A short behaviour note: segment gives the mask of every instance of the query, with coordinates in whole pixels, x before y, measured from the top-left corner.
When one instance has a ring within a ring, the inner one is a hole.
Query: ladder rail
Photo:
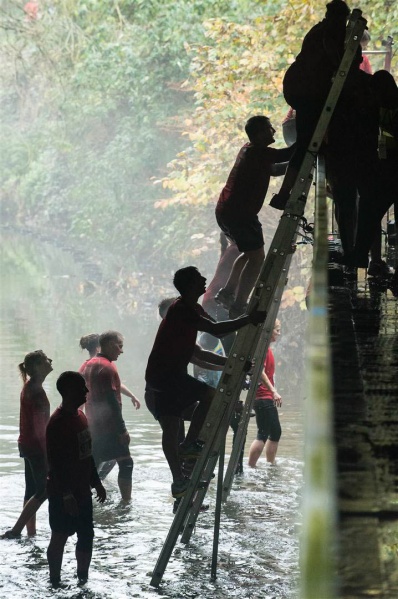
[[[250,416],[257,390],[257,382],[259,381],[263,367],[265,356],[269,346],[270,340],[275,323],[284,289],[287,281],[287,273],[289,269],[291,260],[291,255],[286,259],[286,264],[282,272],[273,304],[265,323],[262,336],[259,342],[255,359],[255,364],[251,379],[251,383],[243,408],[240,421],[226,471],[223,483],[223,503],[227,500],[231,490],[236,470],[245,441],[250,420]]]

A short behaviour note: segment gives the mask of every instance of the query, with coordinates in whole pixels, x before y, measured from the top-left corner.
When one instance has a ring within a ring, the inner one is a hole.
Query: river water
[[[300,500],[302,487],[303,405],[300,390],[288,388],[292,380],[285,365],[287,346],[281,342],[274,351],[283,358],[277,386],[284,400],[280,413],[283,432],[276,467],[267,466],[262,458],[256,471],[245,468],[243,475],[237,478],[222,513],[217,581],[210,583],[210,576],[216,483],[211,484],[207,498],[210,509],[199,517],[195,533],[188,547],[178,544],[169,563],[159,591],[149,586],[150,575],[173,519],[170,491],[171,478],[161,448],[160,428],[144,406],[137,412],[125,397],[124,415],[131,437],[131,452],[134,458],[133,499],[129,506],[120,504],[115,470],[104,482],[109,496],[103,506],[95,506],[94,518],[96,534],[89,583],[80,588],[75,578],[74,539],[67,542],[62,573],[63,587],[55,592],[49,585],[46,552],[50,534],[46,503],[38,512],[38,532],[35,538],[27,538],[24,532],[20,540],[0,540],[0,598],[39,599],[46,597],[85,598],[192,598],[225,597],[281,599],[298,597],[299,567]],[[100,287],[98,282],[105,267],[94,257],[89,260],[62,242],[55,242],[6,231],[3,237],[0,269],[2,273],[0,350],[2,373],[0,423],[0,532],[11,526],[19,514],[24,490],[23,463],[17,452],[20,381],[17,366],[28,351],[41,348],[53,359],[54,372],[46,379],[45,386],[53,410],[59,403],[54,380],[65,369],[77,369],[86,357],[77,346],[81,334],[116,328],[125,335],[125,351],[117,363],[122,380],[143,400],[145,363],[158,325],[156,303],[173,292],[170,284],[129,272],[132,289],[137,282],[148,287],[150,300],[137,305],[133,297],[128,316],[120,294],[121,274],[109,276],[110,266],[106,266],[109,285]],[[256,434],[252,418],[246,449]],[[230,437],[227,441],[227,455],[230,450]],[[296,346],[300,347],[302,340],[296,338]]]

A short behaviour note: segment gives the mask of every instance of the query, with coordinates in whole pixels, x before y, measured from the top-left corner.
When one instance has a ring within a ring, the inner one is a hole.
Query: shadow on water
[[[89,582],[80,589],[75,578],[74,539],[68,541],[64,558],[62,588],[55,591],[49,587],[46,552],[50,534],[46,503],[38,513],[38,534],[31,539],[23,535],[20,540],[0,540],[0,596],[36,599],[48,597],[79,598],[117,598],[132,597],[165,599],[238,597],[244,599],[263,597],[279,599],[297,597],[299,512],[302,481],[302,434],[301,407],[297,397],[286,397],[281,414],[283,433],[277,467],[270,467],[262,460],[257,470],[246,470],[236,481],[222,513],[217,581],[210,583],[210,570],[216,485],[212,483],[208,496],[210,511],[200,515],[195,533],[188,547],[178,544],[168,565],[161,588],[157,590],[149,587],[150,575],[172,522],[172,500],[170,496],[170,475],[162,453],[159,427],[144,406],[137,413],[129,402],[124,401],[124,416],[132,437],[131,451],[134,458],[133,499],[130,506],[121,504],[117,487],[117,473],[113,470],[105,482],[109,500],[102,506],[96,505],[94,515],[96,536]],[[156,298],[150,308],[151,321],[117,311],[113,295],[84,292],[84,267],[63,249],[40,245],[35,247],[31,240],[7,239],[7,252],[2,252],[3,270],[0,353],[2,364],[2,378],[0,423],[1,531],[11,526],[19,514],[24,489],[23,464],[17,453],[20,381],[16,367],[27,351],[41,347],[54,361],[54,371],[46,381],[46,389],[53,410],[60,400],[54,388],[56,378],[63,369],[77,369],[85,358],[77,347],[81,334],[113,328],[118,329],[125,335],[125,352],[118,364],[122,380],[143,399],[143,371],[158,323],[156,319]],[[245,451],[256,434],[252,418]],[[231,440],[229,436],[227,443],[229,453]]]

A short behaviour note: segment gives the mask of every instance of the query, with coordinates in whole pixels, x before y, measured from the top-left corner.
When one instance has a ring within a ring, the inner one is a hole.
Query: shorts
[[[183,413],[187,408],[200,401],[208,394],[210,387],[205,383],[196,379],[188,374],[184,374],[179,376],[172,376],[167,382],[153,386],[147,382],[145,393],[145,401],[148,409],[157,421],[165,414],[181,417]]]
[[[70,536],[77,533],[78,537],[85,539],[92,539],[94,535],[93,520],[93,511],[92,500],[91,495],[78,502],[79,514],[75,517],[65,512],[63,496],[49,496],[49,521],[52,532],[63,534]]]
[[[47,461],[44,455],[39,455],[30,457],[24,454],[24,453],[20,445],[20,455],[24,458],[25,470],[25,490],[24,501],[28,501],[33,495],[37,500],[45,499],[47,495],[46,488],[48,467],[47,466]]]
[[[278,442],[280,439],[282,431],[279,419],[278,411],[272,400],[254,400],[254,408],[256,416],[256,421],[258,430],[257,435],[257,440],[265,442],[269,439],[274,442]]]
[[[240,219],[232,219],[216,213],[217,223],[226,236],[234,242],[235,242],[240,252],[254,251],[264,247],[264,240],[262,230],[262,226],[257,216],[253,216],[252,218],[246,220]]]

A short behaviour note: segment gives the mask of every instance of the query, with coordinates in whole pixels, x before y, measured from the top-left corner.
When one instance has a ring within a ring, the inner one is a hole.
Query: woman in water
[[[7,538],[17,538],[26,524],[28,536],[36,535],[36,512],[47,497],[46,488],[47,469],[46,448],[46,428],[50,414],[50,404],[43,386],[44,380],[53,369],[52,362],[41,349],[27,354],[23,362],[18,365],[24,385],[20,397],[20,434],[18,440],[19,452],[25,463],[25,486],[24,507],[19,518],[13,527],[3,535]]]

